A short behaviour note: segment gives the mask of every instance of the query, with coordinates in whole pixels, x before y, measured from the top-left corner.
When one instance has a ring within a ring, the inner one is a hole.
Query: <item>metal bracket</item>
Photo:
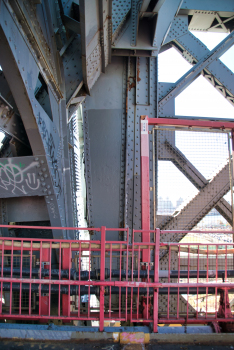
[[[154,263],[153,262],[147,263],[149,262],[141,262],[140,265],[143,266],[147,266],[147,268],[149,263],[149,266],[154,266]]]
[[[42,262],[41,265],[42,263],[42,267],[43,269],[46,265],[49,266],[50,264],[50,262]]]

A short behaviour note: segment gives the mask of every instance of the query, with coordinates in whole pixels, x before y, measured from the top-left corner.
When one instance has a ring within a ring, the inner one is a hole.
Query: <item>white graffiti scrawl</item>
[[[0,162],[0,187],[12,192],[12,194],[16,195],[18,190],[22,194],[28,195],[28,191],[34,191],[38,189],[40,185],[40,180],[36,177],[36,173],[29,172],[30,169],[35,168],[39,164],[37,161],[33,161],[31,164],[24,168],[24,167],[20,162],[19,165],[12,163],[12,159],[8,159],[3,162]]]

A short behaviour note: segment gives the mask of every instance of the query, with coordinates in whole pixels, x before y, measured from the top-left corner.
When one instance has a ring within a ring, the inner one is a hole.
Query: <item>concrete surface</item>
[[[93,343],[88,343],[84,344],[72,342],[65,342],[61,343],[53,342],[46,342],[16,341],[0,341],[0,349],[3,350],[52,350],[56,349],[57,350],[106,350],[169,350],[234,350],[234,345],[221,345],[217,344],[213,345],[195,344],[197,345],[191,344],[172,344],[150,344],[145,346],[140,344],[123,345],[117,344]]]

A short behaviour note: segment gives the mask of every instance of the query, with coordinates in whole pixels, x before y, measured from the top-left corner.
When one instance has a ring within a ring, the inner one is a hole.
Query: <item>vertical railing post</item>
[[[231,197],[232,213],[232,229],[234,232],[234,209],[233,205],[234,207],[233,198],[233,192],[232,187],[233,187],[232,183],[233,185],[234,169],[234,131],[233,129],[231,133],[232,141],[232,167],[230,177],[231,175],[230,183],[231,187],[230,185],[231,194],[232,198]],[[234,233],[233,235],[233,242],[234,240]]]
[[[100,262],[100,281],[103,282],[104,282],[105,278],[105,250],[106,232],[106,227],[102,226],[101,229],[101,243]],[[100,318],[99,323],[100,321],[99,327],[99,331],[102,332],[103,332],[104,328],[104,286],[100,286]]]
[[[141,241],[149,243],[150,241],[150,193],[149,170],[149,140],[148,121],[148,117],[142,114],[141,119],[141,214],[142,232],[142,236]],[[147,248],[142,250],[142,255],[141,259],[142,263],[142,268],[143,270],[147,269],[149,272],[150,255]],[[143,319],[148,319],[148,313],[149,299],[146,295],[146,297],[142,297]],[[143,278],[142,281],[146,281]]]
[[[62,269],[69,270],[70,270],[71,266],[71,262],[70,249],[68,248],[63,248],[62,251]],[[62,316],[69,316],[70,314],[70,295],[68,294],[62,294]]]
[[[159,282],[159,261],[160,241],[160,229],[156,229],[155,235],[155,239],[154,264],[154,282]],[[153,314],[153,332],[158,332],[158,288],[155,288],[154,291],[154,295]]]
[[[149,145],[148,122],[148,116],[141,116],[141,212],[142,230],[150,230],[150,193],[149,172]],[[147,249],[143,249],[142,254],[142,262],[149,263],[149,257]],[[150,232],[146,231],[142,233],[142,242],[150,242]]]
[[[42,248],[42,255],[41,257],[42,261],[40,262],[41,266],[40,268],[43,269],[49,269],[50,253],[50,249],[48,248]],[[47,295],[43,295],[42,293],[41,298],[41,315],[49,316],[49,296]],[[45,277],[45,279],[48,279],[50,277]]]

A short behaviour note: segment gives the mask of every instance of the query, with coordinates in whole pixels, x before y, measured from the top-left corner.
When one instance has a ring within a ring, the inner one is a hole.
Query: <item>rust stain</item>
[[[136,83],[134,82],[130,83],[129,84],[128,89],[130,92],[132,88],[136,87]]]
[[[128,91],[131,91],[132,88],[136,87],[136,81],[135,77],[131,77],[131,75],[128,79],[127,83],[128,89]],[[130,82],[131,78],[133,80],[131,84]]]
[[[133,76],[129,76],[127,80],[126,98],[126,115],[128,112],[128,92],[131,91],[132,88],[136,88],[136,82],[138,82],[142,79],[139,77],[140,71],[140,67],[139,58],[137,61],[137,77]]]
[[[141,78],[139,77],[140,73],[140,68],[139,57],[137,60],[137,82],[141,81]]]
[[[128,107],[128,86],[127,84],[126,95],[126,102],[125,111],[127,117]]]
[[[126,97],[126,115],[128,112],[128,92],[132,90],[131,89],[135,87],[136,85],[135,81],[135,77],[132,77],[130,76],[127,81]],[[130,81],[132,78],[133,82],[131,84]]]

